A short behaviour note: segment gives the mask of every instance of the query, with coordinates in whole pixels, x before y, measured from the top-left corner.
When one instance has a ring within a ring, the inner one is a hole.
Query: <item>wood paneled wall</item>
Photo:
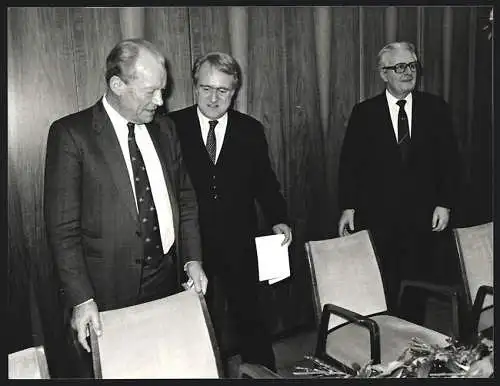
[[[8,122],[9,314],[19,316],[20,310],[28,310],[26,289],[32,280],[41,314],[45,340],[56,339],[52,319],[58,308],[52,262],[47,253],[42,210],[45,146],[49,125],[54,119],[92,105],[104,92],[104,64],[107,53],[121,38],[142,36],[158,45],[168,59],[170,88],[165,102],[169,110],[177,110],[194,102],[189,69],[197,56],[212,50],[231,52],[239,61],[244,73],[243,85],[235,104],[236,108],[257,118],[265,125],[271,159],[287,199],[294,228],[294,242],[291,247],[292,278],[270,288],[266,295],[272,304],[269,320],[275,334],[285,333],[312,321],[310,284],[303,249],[303,241],[335,236],[338,218],[337,193],[338,159],[347,121],[353,105],[382,91],[383,85],[376,70],[376,53],[390,40],[410,40],[416,44],[424,69],[419,88],[444,96],[451,104],[463,162],[463,199],[455,217],[455,224],[469,225],[491,219],[492,45],[482,28],[488,21],[489,7],[397,7],[340,6],[336,7],[211,7],[97,8],[8,8]],[[32,333],[27,327],[18,329],[13,349],[26,345],[26,336]]]

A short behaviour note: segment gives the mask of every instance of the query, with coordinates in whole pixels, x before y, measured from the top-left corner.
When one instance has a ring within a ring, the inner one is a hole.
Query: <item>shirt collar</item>
[[[210,119],[203,115],[203,114],[199,108],[198,106],[197,108],[197,114],[200,122],[200,126],[203,128],[208,128],[209,126],[209,122],[213,119]],[[228,117],[228,113],[226,112],[223,116],[217,119],[219,125],[215,127],[221,127],[226,125],[227,123]]]
[[[127,126],[128,120],[126,119],[118,113],[118,111],[111,106],[107,100],[106,95],[104,95],[102,99],[102,102],[105,109],[112,122],[115,127]]]
[[[401,99],[395,98],[386,88],[386,93],[385,91],[387,101],[390,107],[396,105],[397,107],[397,102]],[[407,106],[411,105],[412,101],[412,93],[410,93],[403,99],[407,101],[406,106]]]

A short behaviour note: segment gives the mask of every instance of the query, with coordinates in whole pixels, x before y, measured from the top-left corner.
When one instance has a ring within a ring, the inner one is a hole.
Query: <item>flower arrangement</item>
[[[355,363],[352,367],[355,371],[354,375],[340,371],[317,358],[305,356],[312,363],[312,367],[304,367],[296,366],[294,375],[318,376],[324,376],[336,378],[463,378],[476,377],[487,378],[493,374],[493,341],[478,334],[477,341],[466,345],[450,338],[449,345],[442,347],[435,345],[430,345],[417,338],[413,338],[408,346],[398,358],[386,366],[368,363],[361,367]]]

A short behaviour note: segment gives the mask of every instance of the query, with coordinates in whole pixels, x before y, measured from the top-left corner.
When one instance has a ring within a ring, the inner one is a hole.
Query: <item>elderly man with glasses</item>
[[[450,215],[457,198],[458,176],[458,152],[453,130],[450,109],[442,98],[415,90],[421,68],[413,44],[408,42],[393,42],[382,48],[377,56],[379,74],[385,84],[385,89],[381,94],[357,104],[353,108],[344,139],[340,160],[339,180],[341,217],[338,223],[339,236],[363,229],[371,230],[377,254],[380,258],[381,270],[386,290],[389,311],[398,312],[396,305],[400,283],[403,278],[431,281],[443,281],[444,272],[433,272],[436,262],[433,258],[440,238],[450,237]],[[423,302],[415,298],[412,314],[401,315],[419,322],[423,321]]]

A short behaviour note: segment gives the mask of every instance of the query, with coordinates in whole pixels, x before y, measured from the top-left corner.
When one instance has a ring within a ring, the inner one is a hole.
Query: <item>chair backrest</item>
[[[12,353],[8,354],[8,379],[50,379],[44,348],[43,346],[35,346],[37,347],[32,347]]]
[[[478,290],[481,285],[489,285],[493,286],[493,222],[470,227],[453,229],[459,257],[462,277],[465,284],[465,289],[467,296],[467,300],[470,306],[474,301]],[[493,300],[491,296],[485,299],[485,306],[493,304]]]
[[[318,323],[324,305],[330,303],[343,307],[363,315],[369,315],[375,313],[387,311],[385,294],[378,263],[369,232],[365,230],[342,237],[323,240],[306,242],[306,251],[313,284],[315,310]],[[343,318],[332,316],[330,320],[330,328],[346,322]]]
[[[91,333],[91,340],[95,378],[133,379],[148,378],[219,378],[222,374],[218,348],[204,298],[193,290],[188,290],[165,298],[125,308],[100,312],[103,330],[102,335],[97,338]]]

